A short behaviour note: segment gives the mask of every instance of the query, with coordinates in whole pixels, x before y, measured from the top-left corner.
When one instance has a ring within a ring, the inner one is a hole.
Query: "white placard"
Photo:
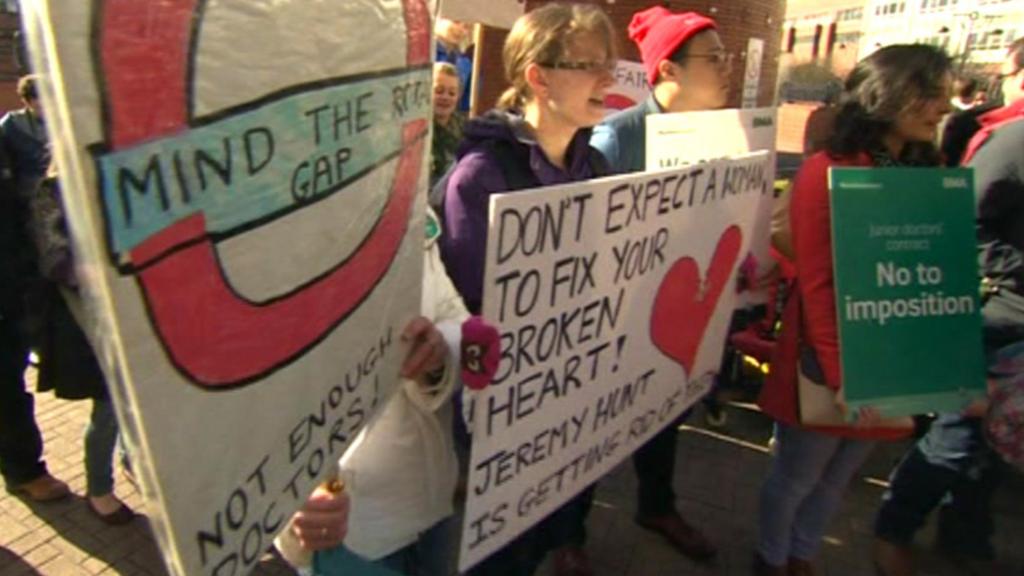
[[[748,252],[750,223],[768,171],[768,154],[759,154],[655,173],[641,173],[492,197],[484,291],[484,316],[502,329],[502,358],[495,382],[474,400],[473,438],[460,566],[466,571],[606,473],[708,391],[719,364],[736,295],[736,272]]]
[[[624,60],[618,60],[614,73],[615,84],[609,88],[605,96],[604,102],[609,114],[631,107],[644,101],[650,93],[650,87],[647,80],[647,75],[644,66],[640,63]]]
[[[245,575],[255,566],[273,538],[393,390],[402,354],[399,335],[407,320],[418,313],[423,261],[423,191],[426,182],[431,84],[431,5],[424,1],[333,3],[224,1],[44,0],[24,4],[36,68],[44,74],[43,99],[59,169],[82,283],[87,293],[121,426],[146,497],[146,508],[172,575]],[[374,30],[374,42],[366,42],[365,30]]]
[[[764,41],[759,38],[749,38],[746,54],[742,99],[742,108],[753,108],[757,106],[757,102],[764,50]]]
[[[511,29],[515,21],[525,13],[525,0],[441,0],[439,16],[452,20],[470,23],[479,23],[494,27],[505,29]]]
[[[757,198],[758,206],[752,234],[754,241],[752,252],[758,263],[758,274],[766,273],[773,265],[770,246],[770,224],[773,201],[776,160],[775,146],[777,123],[777,110],[773,108],[760,108],[659,114],[646,116],[646,170],[656,170],[740,155],[755,151],[769,151],[769,163],[765,191]],[[767,291],[746,293],[743,300],[748,303],[766,302]]]

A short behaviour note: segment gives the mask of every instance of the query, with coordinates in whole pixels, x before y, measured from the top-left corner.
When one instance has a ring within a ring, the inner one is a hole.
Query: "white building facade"
[[[956,61],[959,67],[980,68],[992,68],[1002,61],[1007,47],[1016,39],[1024,36],[1024,0],[872,0],[865,5],[863,37],[860,46],[860,57],[865,56],[882,46],[898,43],[926,43],[943,47]]]

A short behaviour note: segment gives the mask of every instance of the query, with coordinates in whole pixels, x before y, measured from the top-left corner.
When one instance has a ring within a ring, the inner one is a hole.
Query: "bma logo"
[[[769,127],[773,126],[773,119],[769,116],[764,117],[753,117],[752,124],[753,128],[765,127]]]
[[[943,187],[948,189],[949,188],[967,188],[967,182],[966,178],[960,177],[943,177]]]

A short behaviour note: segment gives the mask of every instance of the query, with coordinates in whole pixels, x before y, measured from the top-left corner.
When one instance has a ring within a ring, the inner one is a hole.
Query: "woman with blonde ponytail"
[[[471,313],[480,314],[488,224],[488,207],[490,194],[575,182],[609,174],[606,161],[589,143],[591,128],[605,117],[604,96],[614,82],[612,73],[616,62],[615,37],[609,17],[599,8],[590,5],[553,3],[528,13],[516,22],[504,44],[503,57],[505,78],[510,86],[501,97],[496,108],[466,124],[455,167],[439,184],[444,191],[442,213],[445,229],[441,242],[442,261]],[[592,496],[589,490],[567,504],[473,570],[473,574],[525,576],[533,573],[547,551],[554,548],[557,574],[584,576],[592,572],[582,551],[584,518]]]

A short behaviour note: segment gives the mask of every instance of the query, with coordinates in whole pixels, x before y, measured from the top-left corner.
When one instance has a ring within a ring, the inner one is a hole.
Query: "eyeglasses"
[[[713,52],[706,54],[686,54],[681,57],[686,58],[698,58],[707,59],[712,65],[719,66],[729,65],[733,62],[735,54],[727,52]]]
[[[541,63],[540,66],[551,69],[572,70],[588,72],[604,72],[613,73],[616,67],[616,61],[611,60],[602,62],[594,61],[582,61],[572,62],[568,61],[547,63]]]

